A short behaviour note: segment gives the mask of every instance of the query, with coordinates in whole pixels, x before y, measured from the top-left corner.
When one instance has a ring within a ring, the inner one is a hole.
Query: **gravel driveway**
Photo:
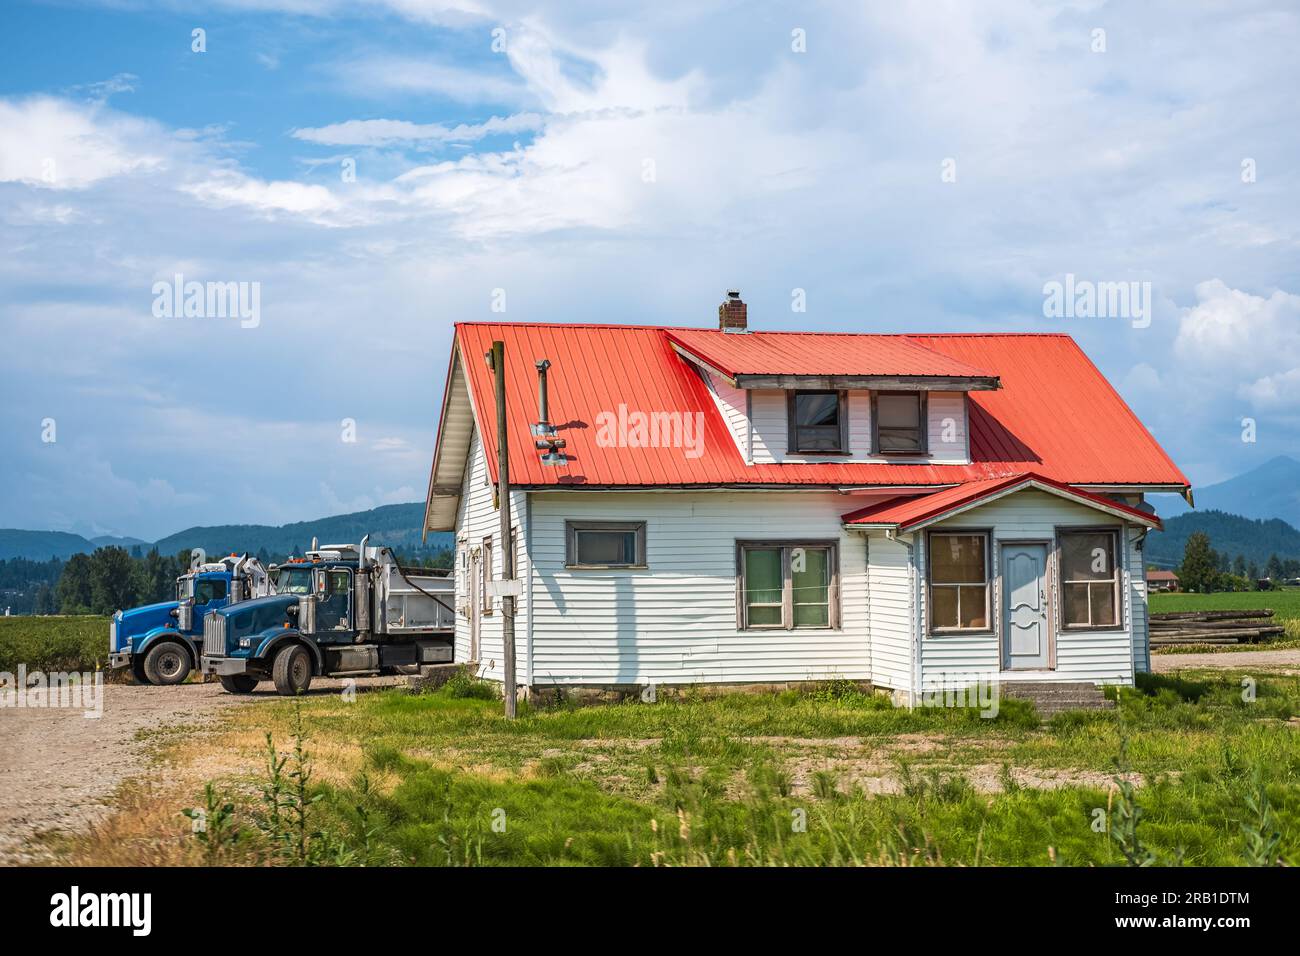
[[[170,686],[104,685],[103,715],[91,720],[78,708],[0,708],[0,865],[32,858],[22,848],[31,837],[50,830],[80,830],[109,812],[105,800],[123,780],[149,770],[150,742],[136,738],[138,733],[180,726],[193,727],[212,722],[224,708],[279,700],[271,684],[263,682],[252,695],[229,695],[216,683]],[[405,678],[358,678],[357,690],[400,684]],[[338,693],[342,686],[338,680],[316,679],[309,695]]]
[[[1151,659],[1153,671],[1157,673],[1170,673],[1181,670],[1198,669],[1220,669],[1243,670],[1258,669],[1284,673],[1300,673],[1300,647],[1279,650],[1178,654],[1152,654]]]

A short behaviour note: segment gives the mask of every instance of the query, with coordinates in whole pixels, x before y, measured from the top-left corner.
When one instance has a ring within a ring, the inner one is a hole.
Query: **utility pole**
[[[495,401],[497,413],[498,477],[497,497],[500,520],[500,545],[502,557],[502,616],[503,638],[505,715],[508,720],[517,716],[517,695],[515,643],[514,544],[512,537],[509,489],[508,440],[505,375],[504,341],[493,341],[491,355],[495,384]]]

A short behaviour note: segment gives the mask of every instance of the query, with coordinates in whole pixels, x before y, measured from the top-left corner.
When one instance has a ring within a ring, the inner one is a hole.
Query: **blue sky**
[[[508,319],[711,324],[724,289],[740,287],[754,328],[877,331],[1067,331],[1075,336],[1197,485],[1224,479],[1281,454],[1300,455],[1300,126],[1296,103],[1300,17],[1290,4],[927,3],[866,5],[499,3],[489,0],[232,0],[224,2],[6,2],[0,18],[0,525],[157,537],[196,523],[291,521],[423,497],[453,321],[492,318],[493,290],[505,289]],[[1151,282],[1152,320],[1044,317],[1043,285],[1069,274],[1090,282]],[[178,274],[195,281],[259,283],[259,322],[153,315],[153,284]],[[791,311],[792,290],[805,289],[807,312]],[[1241,440],[1245,417],[1256,420],[1254,443]],[[343,441],[343,420],[355,421],[356,442]],[[201,27],[207,51],[190,49]]]

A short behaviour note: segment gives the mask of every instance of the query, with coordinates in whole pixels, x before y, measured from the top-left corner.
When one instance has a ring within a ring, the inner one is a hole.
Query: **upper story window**
[[[790,391],[789,408],[789,449],[791,453],[844,454],[848,452],[847,433],[847,415],[844,392],[831,390]]]
[[[927,450],[926,419],[926,396],[924,392],[873,392],[873,419],[874,451],[879,454],[925,454]]]

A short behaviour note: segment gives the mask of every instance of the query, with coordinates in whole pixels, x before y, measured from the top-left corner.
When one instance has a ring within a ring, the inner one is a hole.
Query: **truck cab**
[[[177,578],[175,600],[115,612],[110,623],[109,668],[130,667],[138,683],[168,685],[182,683],[201,660],[202,621],[208,612],[266,593],[268,589],[267,574],[255,558],[230,556],[217,562],[207,562],[200,548],[191,553],[191,570]]]
[[[452,579],[444,572],[400,568],[388,548],[368,548],[364,538],[359,546],[341,545],[308,551],[306,559],[274,568],[274,594],[266,598],[209,612],[204,622],[202,672],[217,675],[228,693],[249,693],[260,681],[272,680],[282,696],[305,692],[313,677],[389,673],[400,667],[451,660],[455,613],[451,603]]]

